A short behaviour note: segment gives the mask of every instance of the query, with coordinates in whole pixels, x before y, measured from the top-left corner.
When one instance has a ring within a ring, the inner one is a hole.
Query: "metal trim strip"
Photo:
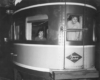
[[[21,43],[23,44],[19,43],[14,43],[14,45],[25,46],[32,46],[39,47],[37,46],[41,47],[39,46],[46,47],[63,47],[63,45],[48,45],[36,44],[25,44]],[[83,47],[82,45],[80,46],[78,46],[74,45],[76,46],[70,45],[65,46],[68,47]],[[84,47],[95,47],[95,45],[85,45]]]
[[[44,68],[35,67],[27,65],[17,62],[13,61],[13,63],[21,67],[33,70],[45,72],[51,72],[50,69]]]
[[[14,14],[15,14],[21,11],[32,8],[44,6],[57,5],[66,5],[64,4],[68,5],[72,5],[85,6],[91,8],[95,10],[97,10],[96,7],[93,6],[88,4],[81,3],[69,2],[64,3],[66,2],[55,2],[53,3],[49,3],[39,4],[33,5],[26,7],[20,9],[15,11]]]

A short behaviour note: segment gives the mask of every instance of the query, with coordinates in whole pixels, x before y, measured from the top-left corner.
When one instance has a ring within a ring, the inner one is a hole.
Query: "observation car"
[[[95,21],[95,17],[97,9],[93,0],[32,0],[22,0],[21,2],[16,5],[16,10],[13,14],[13,23],[9,32],[10,36],[10,39],[13,45],[12,53],[13,61],[15,68],[15,78],[16,78],[21,75],[21,79],[26,79],[24,80],[33,79],[79,79],[96,78],[98,77],[98,73],[96,69],[95,68],[95,43],[96,39],[95,34],[95,28],[96,26]]]

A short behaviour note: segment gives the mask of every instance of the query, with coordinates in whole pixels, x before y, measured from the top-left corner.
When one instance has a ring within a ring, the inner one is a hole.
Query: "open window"
[[[47,35],[48,25],[48,16],[46,15],[37,15],[35,16],[31,16],[26,18],[26,40],[37,41],[43,41],[47,39]]]
[[[82,41],[82,17],[83,16],[79,15],[68,14],[67,17],[68,15],[67,20],[67,25],[66,38],[67,41]]]

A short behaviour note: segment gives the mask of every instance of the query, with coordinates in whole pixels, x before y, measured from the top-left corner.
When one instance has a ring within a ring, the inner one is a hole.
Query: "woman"
[[[82,38],[82,32],[77,29],[81,29],[81,25],[80,24],[77,16],[71,16],[71,18],[68,22],[67,24],[67,28],[71,30],[67,32],[67,40],[76,41],[80,41]]]
[[[68,21],[67,26],[68,28],[75,29],[80,29],[81,28],[80,24],[78,20],[78,17],[77,16],[73,16],[72,15],[71,20]]]
[[[39,30],[38,32],[38,36],[34,39],[37,41],[45,41],[46,39],[45,37],[44,39],[44,34],[43,30]]]

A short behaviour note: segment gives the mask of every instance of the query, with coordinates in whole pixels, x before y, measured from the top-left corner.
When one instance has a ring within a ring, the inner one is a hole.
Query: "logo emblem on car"
[[[68,59],[75,63],[81,59],[82,57],[82,56],[75,52],[70,55],[66,57]]]

